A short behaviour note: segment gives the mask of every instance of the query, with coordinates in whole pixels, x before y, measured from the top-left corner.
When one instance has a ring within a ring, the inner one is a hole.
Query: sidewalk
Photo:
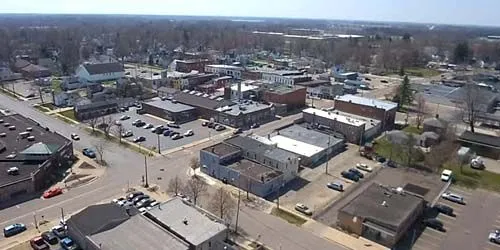
[[[94,181],[105,173],[105,167],[101,166],[94,161],[84,156],[79,152],[73,153],[80,159],[69,169],[67,171],[68,175],[60,182],[55,185],[56,186],[67,189],[75,188],[79,186],[87,184]]]

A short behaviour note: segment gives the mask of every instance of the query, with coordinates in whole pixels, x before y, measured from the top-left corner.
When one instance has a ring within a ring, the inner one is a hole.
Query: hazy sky
[[[0,0],[0,13],[71,13],[94,14],[144,14],[167,15],[203,15],[273,17],[314,18],[383,21],[400,21],[432,23],[461,24],[489,25],[500,26],[500,19],[497,14],[500,9],[500,0]]]

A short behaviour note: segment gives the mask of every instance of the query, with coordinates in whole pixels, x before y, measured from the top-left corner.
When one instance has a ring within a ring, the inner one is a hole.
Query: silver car
[[[495,230],[489,234],[488,239],[489,241],[493,243],[500,244],[500,229],[497,229]]]
[[[465,205],[465,203],[463,197],[457,194],[455,194],[450,192],[446,192],[442,194],[442,198],[459,204]]]

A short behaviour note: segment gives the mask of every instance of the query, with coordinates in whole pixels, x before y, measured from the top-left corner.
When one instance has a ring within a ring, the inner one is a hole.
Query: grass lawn
[[[44,112],[51,111],[49,109],[39,105],[35,105],[37,106],[34,106],[34,108],[42,112]]]
[[[59,114],[64,116],[70,119],[77,121],[76,116],[75,118],[74,110],[67,110],[65,111],[59,112]]]
[[[398,145],[392,145],[387,139],[383,138],[378,140],[377,141],[375,145],[374,143],[374,148],[376,153],[386,158],[387,160],[391,159],[396,162],[399,163],[403,163],[405,158],[402,154],[400,150],[397,150]],[[392,158],[391,156],[392,153]]]
[[[40,104],[40,106],[42,106],[51,110],[54,110],[58,108],[53,104],[51,103],[43,103],[45,104]]]
[[[431,77],[436,76],[442,74],[438,71],[433,69],[423,68],[406,68],[405,71],[406,74],[411,76],[424,77]]]
[[[423,133],[423,128],[418,128],[414,126],[408,126],[403,129],[402,130],[406,132],[417,134],[419,134]]]
[[[449,164],[445,164],[444,168],[449,169],[453,171],[454,179],[454,184],[462,186],[469,188],[482,188],[493,191],[500,192],[500,174],[494,173],[489,171],[472,169],[467,165],[462,166],[462,171],[460,170],[460,166],[456,165]]]
[[[293,224],[297,226],[299,226],[303,225],[306,221],[306,220],[294,214],[287,211],[281,209],[273,208],[271,212],[271,214],[279,217],[282,219],[286,220],[288,223]]]

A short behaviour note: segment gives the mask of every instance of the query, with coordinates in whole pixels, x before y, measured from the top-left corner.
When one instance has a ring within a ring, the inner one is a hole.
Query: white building
[[[120,79],[124,77],[125,73],[122,65],[118,63],[101,63],[99,64],[84,64],[79,66],[76,70],[76,74],[78,78],[79,78],[81,82],[96,82],[111,81]]]
[[[231,76],[235,79],[241,79],[243,68],[241,67],[229,65],[209,65],[205,66],[205,72],[207,73],[211,73],[225,75]]]

